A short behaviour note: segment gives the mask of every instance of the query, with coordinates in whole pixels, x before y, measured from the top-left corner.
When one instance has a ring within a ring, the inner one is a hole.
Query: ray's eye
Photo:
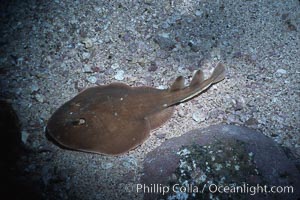
[[[79,118],[79,119],[72,121],[72,125],[77,126],[85,125],[86,124],[86,120],[83,118]]]

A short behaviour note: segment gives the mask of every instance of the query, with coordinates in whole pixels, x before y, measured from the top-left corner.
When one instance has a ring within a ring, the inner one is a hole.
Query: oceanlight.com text
[[[229,193],[227,194],[234,193],[247,194],[254,195],[260,193],[275,193],[273,194],[279,193],[277,194],[284,193],[292,193],[295,191],[294,190],[293,186],[271,186],[256,184],[258,185],[252,185],[244,184],[240,186],[228,185],[222,185],[210,184],[208,187],[208,191],[211,193]]]
[[[241,185],[224,185],[210,184],[206,183],[205,185],[199,186],[188,184],[183,186],[179,184],[170,185],[156,184],[136,184],[136,188],[127,189],[131,191],[134,191],[138,193],[146,193],[161,194],[163,195],[174,192],[193,193],[202,193],[207,192],[212,193],[217,193],[234,194],[232,193],[241,194],[247,194],[254,195],[260,193],[272,193],[276,194],[285,193],[293,193],[294,191],[293,186],[270,186],[257,184],[255,185],[250,185],[245,183]]]

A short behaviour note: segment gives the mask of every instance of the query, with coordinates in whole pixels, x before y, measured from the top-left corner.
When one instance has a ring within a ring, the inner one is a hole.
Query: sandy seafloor
[[[173,1],[143,0],[113,1],[53,0],[49,1],[29,0],[0,1],[0,68],[1,98],[12,105],[20,121],[23,151],[18,161],[11,170],[17,173],[14,177],[20,187],[28,185],[27,195],[39,196],[45,199],[141,199],[144,195],[126,190],[135,184],[139,183],[142,172],[142,162],[146,154],[157,147],[164,141],[170,138],[179,136],[190,130],[221,123],[247,126],[262,132],[280,145],[291,151],[296,158],[300,159],[300,92],[300,2],[296,0],[281,1],[263,0],[259,1],[245,0],[192,1],[188,0]],[[118,81],[133,86],[150,86],[163,89],[168,87],[177,76],[182,75],[189,82],[194,70],[201,68],[207,76],[218,62],[224,63],[227,69],[226,79],[190,101],[176,106],[174,115],[166,124],[151,132],[151,136],[144,144],[124,155],[115,157],[91,154],[61,149],[46,138],[45,127],[50,116],[59,106],[74,96],[82,89],[91,86],[106,84]],[[16,191],[15,195],[26,196]]]

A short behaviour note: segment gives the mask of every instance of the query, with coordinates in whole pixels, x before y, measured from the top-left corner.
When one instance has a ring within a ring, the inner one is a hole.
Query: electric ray
[[[105,154],[116,155],[124,153],[143,143],[148,137],[151,130],[156,128],[164,123],[172,116],[174,105],[190,99],[194,97],[202,92],[212,85],[224,79],[225,75],[225,67],[219,62],[209,79],[204,80],[203,72],[199,70],[195,72],[193,77],[189,86],[185,86],[183,77],[179,76],[169,89],[162,90],[149,87],[131,87],[122,83],[114,83],[107,85],[88,88],[81,92],[79,94],[56,110],[49,120],[47,126],[47,133],[57,142],[61,145],[68,148],[81,151]]]

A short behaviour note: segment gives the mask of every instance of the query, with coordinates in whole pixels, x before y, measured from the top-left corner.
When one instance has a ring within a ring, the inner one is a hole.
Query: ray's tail
[[[170,89],[170,93],[173,93],[172,103],[168,105],[170,105],[181,102],[183,102],[194,97],[210,87],[212,85],[217,83],[221,81],[225,78],[225,68],[223,64],[222,63],[218,63],[212,74],[209,78],[205,80],[204,78],[203,71],[201,70],[197,70],[193,76],[192,80],[189,86],[188,87],[184,87],[184,78],[181,76],[177,78],[173,84]]]

